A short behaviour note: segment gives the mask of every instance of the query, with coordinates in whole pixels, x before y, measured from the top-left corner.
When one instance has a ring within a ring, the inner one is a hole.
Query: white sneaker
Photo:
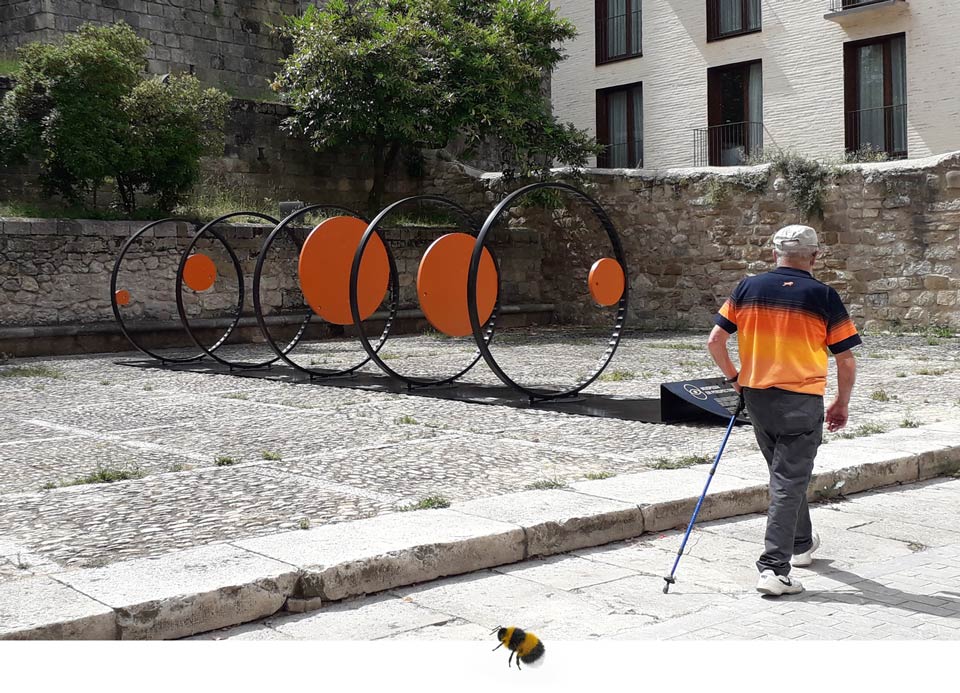
[[[820,539],[818,533],[814,532],[813,535],[811,547],[805,552],[793,556],[791,562],[792,565],[796,567],[805,567],[810,566],[813,560],[812,555],[820,546]]]
[[[787,576],[779,576],[769,569],[762,572],[757,585],[757,590],[764,594],[772,596],[779,596],[785,594],[795,594],[803,592],[804,588],[800,582]]]

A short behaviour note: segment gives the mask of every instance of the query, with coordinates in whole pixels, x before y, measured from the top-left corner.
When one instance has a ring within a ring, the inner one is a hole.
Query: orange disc
[[[619,302],[623,294],[625,286],[625,274],[619,262],[612,258],[601,258],[594,263],[589,272],[588,279],[589,290],[594,301],[601,306],[611,306]]]
[[[217,274],[216,266],[211,258],[201,253],[195,253],[188,258],[185,264],[183,272],[183,279],[185,284],[191,289],[197,292],[205,291],[212,287],[215,281]]]
[[[329,323],[344,325],[353,324],[350,306],[350,275],[355,254],[368,223],[353,217],[340,216],[327,219],[318,225],[307,238],[300,253],[298,271],[301,289],[305,299],[313,311]],[[383,302],[388,287],[390,272],[387,250],[377,234],[370,238],[361,261],[358,282],[358,305],[362,321],[369,318]]]
[[[417,278],[417,288],[419,301],[428,322],[439,331],[450,336],[466,336],[472,334],[467,304],[467,283],[470,261],[477,238],[465,233],[451,233],[438,238],[426,251],[420,263]],[[492,313],[497,297],[497,273],[493,258],[485,247],[481,253],[477,282],[477,307],[481,324],[486,323]]]
[[[115,298],[117,305],[124,306],[128,305],[130,302],[130,295],[129,291],[125,290],[119,290],[115,292]]]

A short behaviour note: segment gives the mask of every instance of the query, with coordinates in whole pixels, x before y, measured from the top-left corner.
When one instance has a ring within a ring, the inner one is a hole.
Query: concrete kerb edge
[[[338,601],[454,575],[515,563],[533,557],[551,555],[627,539],[648,533],[686,527],[699,496],[647,504],[586,516],[514,525],[516,529],[489,535],[435,544],[423,544],[328,566],[290,566],[297,577],[277,594],[278,611],[300,612],[316,610],[328,601]],[[960,444],[917,454],[900,455],[883,460],[814,473],[808,499],[815,501],[846,496],[878,488],[930,479],[960,471]],[[767,486],[747,482],[740,488],[708,494],[697,522],[703,522],[765,511],[767,503]],[[82,618],[5,633],[0,640],[42,637],[61,639],[92,639],[105,637],[103,624],[98,621],[85,628]],[[238,612],[231,616],[218,607],[215,621],[196,620],[172,637],[184,637],[247,622],[271,615],[265,612],[254,617]],[[130,610],[139,612],[141,623],[125,636],[145,637],[150,628],[142,621],[144,604],[113,608],[116,639],[124,637],[121,621]],[[171,608],[208,598],[223,589],[162,600]],[[266,577],[228,588],[242,594],[244,589],[257,589]],[[603,497],[569,489],[566,493]]]

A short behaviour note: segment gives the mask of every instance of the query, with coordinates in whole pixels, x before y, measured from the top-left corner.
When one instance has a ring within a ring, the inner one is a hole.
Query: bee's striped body
[[[536,635],[515,627],[499,627],[494,629],[500,642],[495,650],[502,646],[506,646],[512,652],[508,660],[509,667],[515,654],[517,658],[517,666],[519,671],[521,660],[525,664],[532,665],[540,663],[545,653],[545,649],[543,644]]]

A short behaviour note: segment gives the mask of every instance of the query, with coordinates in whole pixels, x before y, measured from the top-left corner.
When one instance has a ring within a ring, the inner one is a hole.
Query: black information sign
[[[660,384],[661,406],[661,420],[665,423],[671,423],[698,419],[702,419],[705,412],[729,420],[736,409],[739,396],[730,383],[724,383],[723,377],[713,379],[693,380]],[[737,418],[737,423],[750,423],[749,418],[745,410]]]

